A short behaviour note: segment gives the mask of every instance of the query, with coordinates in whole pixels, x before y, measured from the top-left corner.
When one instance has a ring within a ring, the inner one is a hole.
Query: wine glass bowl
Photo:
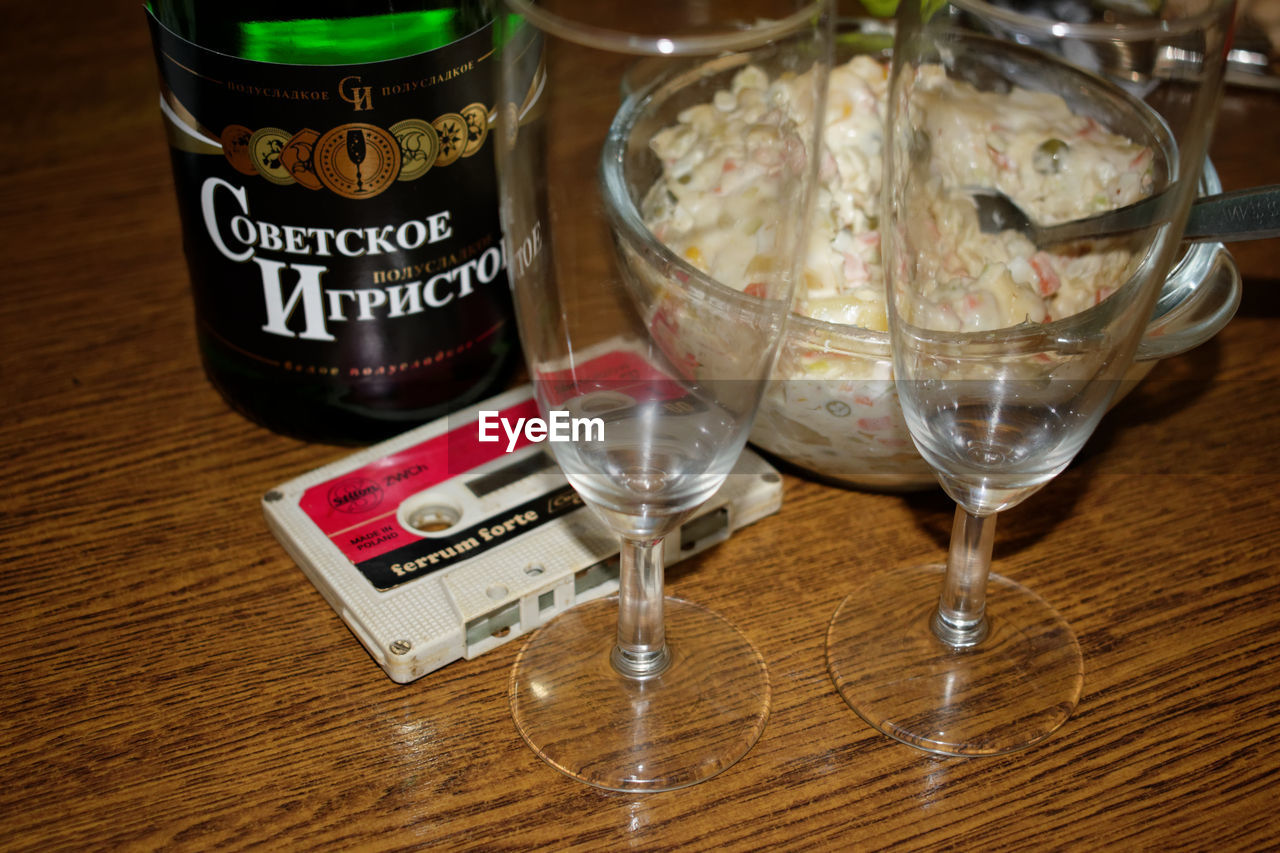
[[[888,92],[882,213],[883,257],[895,386],[911,439],[957,507],[946,565],[862,570],[828,626],[827,667],[841,696],[864,721],[891,737],[932,752],[953,755],[998,754],[1026,748],[1049,737],[1072,714],[1084,682],[1079,644],[1062,616],[1031,589],[990,572],[996,514],[1029,498],[1070,464],[1122,387],[1179,246],[1182,225],[1198,184],[1221,81],[1221,58],[1234,8],[1228,3],[1211,3],[1187,17],[1140,24],[1024,21],[1039,40],[991,37],[1009,13],[972,0],[945,4],[900,4]],[[971,195],[975,189],[998,189],[1045,224],[1076,219],[1150,197],[1155,213],[1145,229],[1040,248],[1019,232],[984,233]],[[1123,44],[1137,52],[1165,40],[1200,45],[1199,79],[1136,87],[1098,74],[1099,45]]]
[[[899,379],[897,389],[909,429],[919,451],[955,498],[984,513],[1000,511],[1059,473],[1076,454],[1113,397],[1118,376],[1103,373],[1114,360],[1115,324],[1125,323],[1137,289],[1150,287],[1159,256],[1172,242],[1160,216],[1143,233],[1081,242],[1050,256],[1020,236],[984,235],[972,196],[975,186],[1019,193],[1044,211],[1045,222],[1064,221],[1148,197],[1162,197],[1180,171],[1178,147],[1160,114],[1117,85],[1038,50],[959,29],[941,29],[902,74],[898,126],[890,130],[898,184],[888,187],[891,257],[889,312]],[[1098,302],[1053,322],[1042,322],[1039,296],[1055,297],[1043,276],[1083,278],[1097,288]],[[1061,127],[1041,127],[1033,118],[1024,131],[1007,132],[993,122],[1019,123],[1017,114],[992,118],[993,105],[1041,113],[1064,108]],[[1081,167],[1063,170],[1037,161],[1049,143],[1085,148]],[[1020,281],[1018,263],[1029,254],[1033,269]]]

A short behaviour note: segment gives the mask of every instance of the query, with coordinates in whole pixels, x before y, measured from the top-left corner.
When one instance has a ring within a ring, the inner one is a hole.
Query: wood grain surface
[[[771,670],[774,706],[762,739],[743,761],[712,781],[680,792],[635,797],[599,792],[556,774],[521,743],[508,714],[506,691],[514,644],[403,686],[390,682],[267,531],[257,501],[268,488],[345,453],[276,436],[234,415],[204,380],[198,360],[153,65],[140,3],[4,3],[0,218],[5,270],[0,301],[3,483],[0,493],[0,848],[8,850],[678,849],[1255,850],[1280,848],[1280,417],[1280,240],[1236,247],[1246,291],[1238,316],[1213,342],[1163,364],[1113,413],[1076,463],[1048,489],[1002,518],[996,546],[999,570],[1038,590],[1073,623],[1083,647],[1087,682],[1078,711],[1048,743],[1009,757],[975,760],[936,759],[874,734],[845,707],[824,671],[823,634],[848,578],[869,567],[937,558],[946,544],[952,508],[937,492],[897,497],[836,489],[787,473],[783,511],[670,572],[669,590],[729,617],[758,645]],[[1224,105],[1213,153],[1228,189],[1280,180],[1280,99],[1236,90]]]

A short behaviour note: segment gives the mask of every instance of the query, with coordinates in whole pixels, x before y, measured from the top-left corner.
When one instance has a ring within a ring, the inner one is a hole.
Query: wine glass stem
[[[663,539],[635,539],[623,537],[621,541],[617,641],[611,657],[614,668],[624,676],[639,679],[653,677],[664,671],[671,661],[665,639]]]
[[[985,638],[988,632],[988,623],[985,613],[986,586],[991,563],[996,517],[994,513],[980,516],[971,514],[958,505],[954,518],[944,584],[931,624],[933,632],[941,641],[954,648],[974,647]]]

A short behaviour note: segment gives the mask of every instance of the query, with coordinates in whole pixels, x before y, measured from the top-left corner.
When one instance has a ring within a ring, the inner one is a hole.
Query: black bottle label
[[[311,397],[345,401],[356,408],[429,410],[449,401],[431,395],[455,396],[468,371],[480,374],[513,334],[490,137],[492,32],[489,27],[422,55],[359,65],[297,65],[247,60],[205,49],[176,35],[148,13],[162,84],[161,105],[170,139],[186,251],[200,331],[233,361],[240,359],[275,389],[307,386]],[[449,381],[432,391],[439,376]]]

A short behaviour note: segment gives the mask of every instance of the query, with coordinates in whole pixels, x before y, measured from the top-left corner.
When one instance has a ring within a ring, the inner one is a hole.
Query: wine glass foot
[[[622,677],[610,662],[618,616],[616,597],[584,603],[562,614],[532,635],[519,654],[511,675],[509,698],[514,721],[522,737],[541,758],[570,777],[600,788],[631,792],[654,792],[681,788],[701,782],[732,766],[750,750],[764,730],[772,699],[765,661],[746,638],[731,623],[696,605],[669,597],[664,599],[666,634],[672,661],[662,673],[643,680]]]
[[[1083,682],[1083,660],[1075,635],[1059,614],[1035,593],[1008,579],[992,574],[988,578],[986,610],[990,633],[976,646],[954,650],[936,638],[930,627],[942,582],[943,565],[898,568],[864,574],[836,611],[827,630],[827,668],[843,700],[869,725],[894,739],[929,752],[953,756],[997,755],[1023,749],[1042,741],[1066,721],[1077,705]]]

